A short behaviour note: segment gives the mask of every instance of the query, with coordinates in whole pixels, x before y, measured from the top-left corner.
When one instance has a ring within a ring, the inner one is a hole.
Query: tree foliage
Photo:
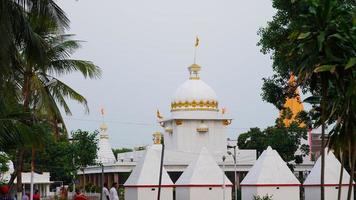
[[[300,158],[305,156],[309,154],[308,149],[300,142],[304,139],[305,141],[307,138],[307,129],[299,127],[297,123],[292,123],[290,127],[280,126],[272,126],[262,130],[258,128],[251,128],[248,132],[240,134],[238,140],[238,145],[240,149],[256,149],[258,155],[260,155],[269,145],[274,149],[280,154],[284,161],[289,162],[293,161],[297,163],[301,163]],[[303,145],[303,151],[298,152],[297,150],[301,149]]]
[[[73,148],[74,160],[75,164],[77,167],[77,169],[82,169],[88,166],[97,164],[96,162],[98,146],[98,141],[97,137],[98,133],[97,131],[92,132],[84,131],[80,130],[73,132],[72,133]]]
[[[22,189],[21,178],[21,173],[24,169],[24,155],[32,148],[39,150],[47,145],[46,134],[50,132],[58,139],[61,134],[66,135],[67,131],[60,110],[64,110],[66,115],[72,113],[66,101],[73,100],[84,105],[86,111],[88,112],[87,102],[85,98],[72,88],[60,80],[61,76],[78,71],[86,78],[98,78],[101,73],[100,69],[90,61],[72,59],[71,55],[80,47],[80,41],[73,39],[73,35],[65,33],[69,26],[69,20],[63,10],[52,0],[1,0],[0,5],[0,120],[0,149],[9,152],[14,163],[15,171],[10,181],[11,185],[17,175],[17,188],[19,195]]]
[[[354,167],[356,163],[356,80],[356,64],[355,60],[356,54],[356,22],[355,1],[349,0],[294,0],[290,1],[278,0],[273,0],[273,6],[276,10],[276,14],[266,27],[260,29],[259,34],[261,38],[259,44],[263,53],[272,55],[274,76],[264,79],[262,98],[279,108],[290,94],[287,84],[290,74],[296,75],[298,84],[304,93],[311,95],[305,102],[313,102],[313,127],[322,126],[322,142],[324,137],[325,128],[327,124],[331,126],[328,143],[329,147],[338,149],[342,152],[350,152],[351,177],[354,178]],[[350,187],[348,195],[349,200],[351,196],[351,185],[352,181],[350,178]],[[323,184],[323,162],[322,163],[321,184]],[[323,161],[324,155],[322,150],[321,155]],[[323,199],[323,186],[321,194]],[[342,149],[338,148],[343,145]]]

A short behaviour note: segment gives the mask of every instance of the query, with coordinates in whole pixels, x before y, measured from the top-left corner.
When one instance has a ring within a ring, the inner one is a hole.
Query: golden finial
[[[162,135],[161,132],[155,132],[153,135],[153,140],[154,144],[161,144]]]
[[[102,124],[100,126],[101,131],[106,131],[108,128],[109,127],[105,124],[104,119],[105,111],[104,107],[101,107],[100,109],[100,113],[102,117]]]
[[[160,112],[158,108],[156,112],[156,117],[159,119],[163,119],[163,117]]]
[[[198,37],[199,36],[196,36],[194,53],[194,63],[190,66],[188,68],[190,75],[190,79],[194,80],[198,80],[200,79],[199,74],[200,69],[201,71],[201,65],[200,67],[197,63],[196,65],[196,59],[197,49],[199,45],[199,41],[200,41]]]
[[[194,47],[195,45],[194,54],[194,64],[196,64],[196,59],[197,49],[199,45],[199,41],[200,41],[197,35],[196,37],[195,43]]]

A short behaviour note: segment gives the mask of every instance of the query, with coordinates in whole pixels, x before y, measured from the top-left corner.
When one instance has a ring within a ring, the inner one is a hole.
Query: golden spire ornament
[[[158,108],[156,112],[156,117],[159,119],[163,119],[163,117],[160,112]]]
[[[193,80],[198,80],[200,79],[199,74],[200,69],[201,71],[201,67],[197,64],[196,63],[197,48],[198,48],[200,40],[199,40],[198,36],[196,36],[194,53],[194,63],[190,66],[188,68],[190,75],[190,79]]]
[[[196,36],[195,44],[194,47],[195,45],[194,56],[194,64],[196,64],[196,57],[197,49],[199,45],[199,43],[200,41],[198,36]]]

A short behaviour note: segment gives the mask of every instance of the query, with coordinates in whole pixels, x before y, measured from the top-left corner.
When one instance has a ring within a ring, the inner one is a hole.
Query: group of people
[[[104,185],[102,193],[103,197],[102,200],[119,200],[119,198],[117,190],[117,184],[115,181],[110,189],[109,191],[107,183],[104,183]]]
[[[38,190],[35,190],[34,194],[33,195],[33,200],[40,200],[40,195]],[[30,200],[30,194],[29,193],[25,193],[24,195],[23,193],[22,200]]]
[[[119,198],[117,190],[117,184],[115,181],[109,191],[107,183],[104,183],[104,186],[102,190],[102,200],[119,200]],[[81,191],[82,190],[76,189],[76,194],[74,195],[73,200],[88,200],[88,197],[85,196]]]

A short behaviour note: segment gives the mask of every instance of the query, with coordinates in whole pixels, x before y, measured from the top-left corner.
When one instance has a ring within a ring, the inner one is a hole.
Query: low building
[[[41,197],[46,197],[50,196],[50,184],[52,183],[50,180],[50,173],[48,172],[43,172],[42,174],[36,173],[34,173],[33,181],[34,185],[34,189],[39,191]],[[30,192],[31,180],[31,172],[22,172],[22,181],[24,189],[24,191]],[[17,182],[15,178],[14,184],[15,183]]]

